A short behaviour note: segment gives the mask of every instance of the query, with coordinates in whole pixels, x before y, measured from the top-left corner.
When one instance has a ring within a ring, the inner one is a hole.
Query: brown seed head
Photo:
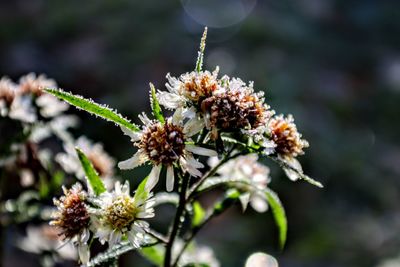
[[[186,76],[183,76],[183,81],[181,89],[183,95],[192,101],[199,104],[204,99],[211,96],[213,92],[218,89],[218,82],[216,78],[210,72],[206,71],[206,72],[195,73],[195,72],[191,73]]]
[[[138,145],[142,149],[143,149],[151,161],[156,165],[161,164],[170,165],[178,159],[184,153],[185,143],[185,138],[182,127],[175,125],[170,122],[166,122],[163,124],[156,122],[146,128]]]
[[[308,141],[301,139],[301,134],[298,132],[292,116],[288,115],[286,119],[283,115],[279,115],[274,117],[269,121],[269,125],[271,133],[271,139],[275,142],[276,146],[275,150],[277,153],[282,155],[296,157],[296,156],[304,154],[303,148],[309,147]]]
[[[257,95],[248,90],[241,91],[239,90],[227,90],[225,93],[217,94],[204,100],[201,107],[203,112],[208,112],[210,115],[210,125],[213,129],[215,127],[225,130],[231,131],[239,129],[253,129],[265,124],[267,113],[267,106],[261,101]]]
[[[81,187],[76,186],[68,190],[64,190],[66,196],[62,196],[59,200],[54,201],[59,210],[55,215],[53,221],[51,221],[51,225],[55,225],[61,229],[61,235],[63,235],[65,239],[71,239],[75,236],[80,234],[89,226],[90,218],[88,211],[84,202],[85,198],[85,193],[81,191]]]

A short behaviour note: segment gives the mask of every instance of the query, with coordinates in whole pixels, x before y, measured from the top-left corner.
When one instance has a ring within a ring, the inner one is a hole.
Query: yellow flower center
[[[134,202],[132,198],[126,195],[122,196],[119,196],[114,199],[111,205],[107,207],[106,212],[106,218],[109,224],[111,224],[115,228],[121,230],[130,226],[135,219],[136,208],[135,207]]]

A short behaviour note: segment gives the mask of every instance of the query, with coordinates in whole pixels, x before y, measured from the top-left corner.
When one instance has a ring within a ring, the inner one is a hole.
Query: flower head
[[[286,118],[282,115],[277,115],[270,119],[269,124],[271,138],[276,145],[275,150],[279,155],[286,157],[295,157],[304,154],[303,149],[309,146],[307,140],[301,139],[301,135],[298,131],[293,119],[292,115],[288,115]]]
[[[268,106],[264,104],[263,93],[255,93],[251,82],[248,86],[239,79],[234,79],[227,81],[223,89],[217,92],[202,102],[201,109],[206,115],[206,125],[210,128],[216,129],[217,128],[226,131],[231,131],[239,129],[255,129],[265,124],[270,115]]]
[[[43,94],[43,93],[42,89],[47,88],[55,88],[57,85],[55,81],[55,80],[47,78],[46,75],[42,74],[38,76],[37,77],[35,73],[30,73],[20,78],[19,84],[20,90],[22,94],[28,94],[30,93],[34,95],[39,96]]]
[[[70,190],[63,187],[64,195],[58,200],[54,199],[54,203],[59,210],[53,214],[53,220],[49,223],[59,228],[64,239],[72,241],[77,245],[80,258],[83,263],[87,262],[89,258],[89,251],[87,243],[90,235],[89,230],[90,220],[90,216],[85,202],[86,198],[86,193],[82,189],[81,184],[75,184]]]
[[[212,156],[216,155],[215,151],[208,149],[187,144],[191,137],[202,129],[204,125],[201,119],[195,117],[184,123],[183,113],[183,109],[179,108],[172,117],[166,119],[164,123],[150,119],[144,114],[140,117],[145,126],[141,132],[132,132],[126,129],[122,129],[126,134],[130,136],[135,146],[139,148],[137,152],[133,157],[118,164],[120,169],[132,169],[146,162],[150,162],[153,166],[149,178],[147,187],[150,191],[158,181],[162,166],[167,166],[167,178],[166,182],[167,191],[172,191],[174,183],[174,164],[179,163],[185,172],[189,172],[192,176],[201,176],[201,172],[197,169],[204,167],[201,163],[194,159],[192,153],[208,156]]]
[[[207,98],[211,96],[214,92],[218,90],[219,86],[219,81],[217,77],[219,69],[217,68],[214,72],[210,73],[209,71],[193,72],[183,74],[178,78],[173,77],[169,74],[167,74],[168,83],[165,84],[169,92],[165,92],[161,91],[158,92],[158,98],[161,104],[167,108],[174,109],[181,107],[190,106],[194,105],[199,107],[202,101]]]
[[[106,240],[112,246],[119,242],[125,235],[134,247],[139,247],[145,231],[149,226],[147,222],[143,220],[154,216],[154,200],[151,193],[147,193],[141,196],[130,196],[129,191],[129,182],[127,181],[122,185],[118,182],[115,183],[115,189],[112,193],[106,192],[101,195],[98,205],[101,208],[95,212],[96,216],[95,222],[96,230],[96,235],[103,244]]]
[[[245,208],[249,202],[253,209],[259,212],[264,212],[268,209],[268,205],[262,190],[266,189],[271,179],[270,176],[270,169],[266,166],[258,162],[258,158],[256,154],[249,154],[232,159],[220,167],[217,172],[222,177],[228,179],[232,182],[243,179],[248,181],[251,185],[236,183],[233,185],[237,188],[247,193],[243,194],[240,200],[244,208]],[[209,161],[209,165],[214,166],[218,163],[218,158],[211,158]]]
[[[4,104],[10,105],[14,99],[17,92],[16,91],[16,85],[10,79],[6,77],[2,77],[0,80],[0,101],[4,101],[6,103]]]
[[[68,142],[64,143],[64,147],[65,153],[61,153],[57,154],[56,159],[65,170],[66,172],[74,174],[80,179],[85,179],[85,174],[78,157],[75,148],[77,147],[81,149],[91,162],[93,166],[108,188],[112,188],[114,171],[115,161],[112,157],[105,152],[102,144],[98,143],[94,143],[90,140],[84,136],[80,136],[74,143]]]

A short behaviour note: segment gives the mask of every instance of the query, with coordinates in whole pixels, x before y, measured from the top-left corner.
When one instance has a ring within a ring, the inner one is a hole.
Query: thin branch
[[[228,202],[229,198],[224,198],[223,200],[219,202],[216,206],[223,206],[223,210],[219,210],[214,208],[214,207],[209,211],[201,224],[193,228],[192,232],[190,234],[185,240],[184,245],[181,249],[177,255],[172,267],[176,267],[180,259],[184,252],[198,233],[203,229],[205,225],[209,223],[211,219],[225,211],[235,203],[235,201],[229,201]]]
[[[181,227],[183,222],[182,217],[185,210],[186,202],[186,192],[188,187],[189,181],[189,176],[187,173],[184,177],[180,177],[181,186],[179,194],[179,202],[175,216],[171,232],[168,243],[167,242],[164,263],[164,267],[169,267],[171,263],[172,253],[172,248],[177,235],[180,230]]]
[[[147,233],[147,234],[155,239],[160,243],[168,244],[168,240],[163,236],[159,233],[151,229],[148,229],[144,231]]]

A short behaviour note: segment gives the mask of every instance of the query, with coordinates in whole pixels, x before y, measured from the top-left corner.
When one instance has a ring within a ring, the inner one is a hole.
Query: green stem
[[[210,211],[209,211],[207,216],[206,216],[201,224],[193,228],[192,232],[190,234],[184,241],[185,241],[184,245],[179,252],[172,266],[172,267],[176,267],[178,263],[180,258],[189,245],[195,237],[204,227],[207,224],[211,221],[211,219],[219,215],[225,211],[235,203],[236,201],[229,198],[224,198],[224,199],[216,204],[215,207],[223,207],[221,208],[214,208]]]
[[[182,217],[185,209],[186,203],[186,194],[189,182],[190,177],[187,173],[184,177],[180,177],[181,185],[180,191],[179,194],[179,202],[175,216],[169,240],[166,246],[166,249],[164,261],[164,267],[170,267],[172,255],[172,250],[174,242],[182,225],[183,221]]]

